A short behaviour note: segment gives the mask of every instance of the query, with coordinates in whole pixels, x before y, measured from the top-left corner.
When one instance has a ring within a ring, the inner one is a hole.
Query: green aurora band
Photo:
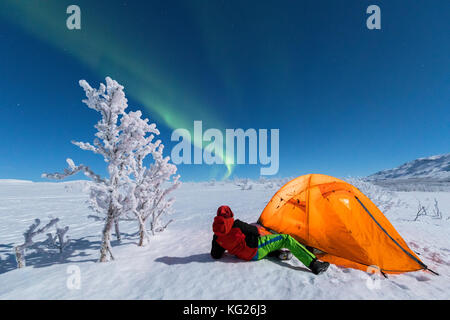
[[[156,114],[156,118],[162,120],[170,129],[184,128],[193,133],[193,120],[200,119],[210,127],[221,128],[227,128],[224,124],[207,112],[209,108],[197,97],[193,97],[192,91],[182,86],[174,79],[169,78],[157,59],[152,59],[141,54],[142,51],[135,42],[128,40],[134,38],[126,36],[127,30],[122,30],[122,26],[105,21],[101,21],[102,17],[96,16],[89,20],[85,18],[85,12],[81,9],[82,23],[82,29],[73,31],[66,28],[65,22],[67,18],[66,9],[71,3],[63,1],[46,1],[44,4],[40,1],[1,0],[0,5],[0,15],[6,20],[42,41],[75,58],[94,72],[103,76],[108,76],[120,75],[119,83],[126,83],[126,91],[149,111]],[[227,159],[224,153],[221,157],[226,167],[226,171],[222,178],[226,179],[233,173],[234,159]],[[193,147],[204,148],[206,144],[200,145],[192,140]],[[114,36],[120,32],[126,35],[120,37]],[[91,25],[94,20],[96,25]],[[192,119],[193,114],[196,119]]]

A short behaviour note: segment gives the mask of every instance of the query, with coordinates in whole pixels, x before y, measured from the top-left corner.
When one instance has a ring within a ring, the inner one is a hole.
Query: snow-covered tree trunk
[[[119,218],[115,218],[114,222],[115,232],[116,237],[119,242],[121,241],[121,238],[119,224]]]
[[[112,253],[111,240],[111,232],[114,221],[114,216],[113,212],[109,212],[107,216],[105,222],[105,223],[102,234],[102,241],[100,253],[100,257],[99,261],[102,262],[107,262],[110,258],[114,261],[114,257]]]
[[[17,246],[16,248],[15,246],[15,251],[17,266],[18,268],[22,268],[26,266],[25,259],[25,247]]]
[[[146,241],[148,242],[149,241],[149,237],[146,229],[145,222],[144,220],[140,219],[138,219],[139,225],[139,241],[138,246],[144,246]]]

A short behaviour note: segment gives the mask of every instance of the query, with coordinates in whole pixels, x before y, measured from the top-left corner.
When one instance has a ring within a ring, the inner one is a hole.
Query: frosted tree
[[[164,146],[159,139],[154,141],[155,135],[159,135],[159,131],[154,123],[149,124],[147,119],[141,119],[142,115],[140,111],[127,113],[122,118],[124,142],[129,148],[128,153],[130,155],[129,164],[134,178],[132,182],[132,189],[127,204],[129,207],[127,211],[133,213],[139,225],[139,246],[144,246],[145,242],[149,240],[146,224],[149,220],[151,234],[164,230],[171,221],[165,224],[162,223],[162,216],[169,214],[174,200],[168,199],[168,195],[180,185],[179,176],[176,176],[177,167],[173,164],[169,163],[170,157],[163,157]],[[149,167],[145,166],[144,161],[150,154],[153,161]]]
[[[69,167],[61,173],[46,174],[42,176],[53,179],[61,179],[82,172],[94,182],[90,187],[89,191],[90,195],[89,202],[90,207],[97,215],[93,217],[104,222],[100,255],[100,262],[107,261],[114,258],[111,246],[111,232],[114,225],[116,229],[116,235],[121,235],[117,225],[122,216],[127,218],[131,215],[139,222],[140,245],[143,245],[144,238],[148,238],[145,222],[150,220],[150,230],[153,232],[164,229],[167,225],[160,226],[161,217],[170,210],[174,199],[166,199],[167,195],[179,185],[178,176],[173,176],[176,172],[176,166],[169,163],[169,157],[164,158],[162,154],[164,147],[159,139],[153,142],[155,135],[160,135],[155,124],[149,124],[147,119],[143,119],[140,111],[126,113],[127,101],[122,86],[107,76],[105,85],[101,83],[99,89],[94,89],[84,80],[79,81],[88,98],[82,101],[90,108],[100,113],[102,117],[95,126],[97,130],[96,137],[93,143],[77,142],[72,142],[82,149],[102,155],[107,165],[108,177],[102,177],[83,164],[75,165],[71,159],[66,159]],[[149,167],[144,166],[144,159],[151,154],[154,161]]]
[[[104,262],[114,258],[110,242],[112,228],[122,213],[123,203],[127,201],[127,194],[129,186],[127,174],[127,163],[128,159],[127,146],[123,144],[119,119],[125,112],[127,101],[122,86],[107,76],[106,86],[102,83],[98,89],[94,89],[84,80],[80,80],[79,84],[84,89],[87,99],[82,101],[90,108],[100,113],[102,117],[95,126],[97,130],[93,144],[84,142],[71,142],[84,150],[88,150],[101,155],[107,164],[108,176],[104,178],[92,171],[89,167],[82,164],[77,166],[71,159],[67,159],[68,167],[63,173],[43,174],[43,178],[60,179],[82,172],[94,182],[90,188],[90,206],[94,211],[105,215],[100,254],[100,261]]]

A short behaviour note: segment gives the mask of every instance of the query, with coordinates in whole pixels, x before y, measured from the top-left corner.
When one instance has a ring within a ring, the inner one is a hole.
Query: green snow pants
[[[255,256],[252,260],[258,260],[262,259],[271,252],[285,248],[291,251],[291,253],[307,267],[309,267],[311,263],[316,257],[295,239],[289,235],[285,234],[273,234],[269,235],[263,236],[258,239],[258,248],[257,252]]]

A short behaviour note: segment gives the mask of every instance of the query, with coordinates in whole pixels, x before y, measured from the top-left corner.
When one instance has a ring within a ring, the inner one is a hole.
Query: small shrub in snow
[[[274,188],[274,179],[268,179],[265,177],[260,177],[257,181],[257,183],[261,185],[266,189],[270,189]]]
[[[269,182],[265,184],[264,183],[264,187],[267,189],[273,189],[274,187],[274,186],[273,182]]]
[[[34,223],[30,225],[30,226],[24,234],[24,243],[20,245],[15,247],[15,252],[17,264],[18,269],[26,266],[25,253],[26,249],[29,249],[35,246],[35,243],[33,239],[36,235],[42,234],[58,222],[59,221],[58,217],[50,220],[46,225],[38,229],[41,222],[39,219],[35,219]]]
[[[49,249],[57,249],[61,254],[63,251],[70,242],[70,240],[66,234],[69,229],[69,225],[63,228],[59,228],[57,223],[55,223],[55,226],[56,230],[55,234],[49,233],[48,232],[47,237],[46,244]]]
[[[416,216],[414,220],[415,221],[417,221],[420,216],[424,216],[427,215],[427,209],[422,205],[420,201],[419,200],[418,206],[418,210],[416,214]]]
[[[425,207],[418,199],[418,208],[415,219],[412,221],[417,221],[419,217],[423,216],[427,216],[432,218],[435,219],[441,219],[443,218],[442,213],[439,208],[439,205],[437,199],[434,199],[434,201],[433,214],[429,214],[429,206]]]
[[[234,184],[240,188],[240,190],[252,190],[253,186],[250,179],[249,178],[241,179],[237,178],[234,180]]]
[[[433,212],[434,210],[434,216],[438,219],[442,219],[442,213],[439,208],[439,205],[437,199],[434,199],[434,207]]]

